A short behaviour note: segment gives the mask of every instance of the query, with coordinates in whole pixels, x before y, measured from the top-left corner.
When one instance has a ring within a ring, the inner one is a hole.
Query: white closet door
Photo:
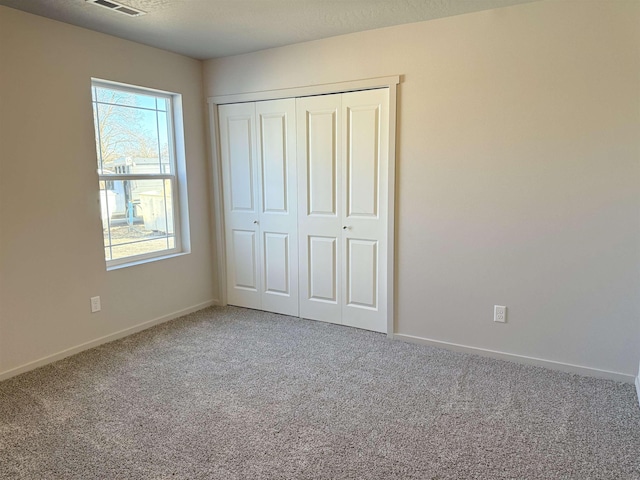
[[[274,100],[255,103],[259,167],[258,172],[258,186],[260,211],[259,220],[259,248],[262,259],[262,310],[295,316],[299,315],[298,302],[298,250],[297,227],[297,181],[296,176],[295,99]]]
[[[339,270],[341,263],[341,209],[340,192],[342,187],[341,176],[341,128],[340,124],[341,106],[341,94],[297,98],[298,204],[298,225],[300,256],[300,317],[341,324],[341,275]]]
[[[388,88],[359,92],[219,106],[220,141],[223,176],[228,304],[241,306],[336,323],[382,332],[387,330],[387,269],[388,201],[389,93]]]
[[[387,305],[386,301],[387,269],[388,141],[389,122],[388,105],[388,88],[343,94],[342,100],[342,174],[343,182],[341,214],[344,228],[341,245],[343,264],[341,269],[343,290],[342,313],[343,324],[374,331],[387,332]]]
[[[251,103],[219,106],[219,115],[221,156],[224,184],[223,191],[225,230],[227,285],[228,304],[260,309],[262,304],[261,297],[261,258],[259,246],[260,241],[258,228],[259,218],[259,199],[257,194],[258,176],[258,168],[256,160],[255,121],[255,105]]]

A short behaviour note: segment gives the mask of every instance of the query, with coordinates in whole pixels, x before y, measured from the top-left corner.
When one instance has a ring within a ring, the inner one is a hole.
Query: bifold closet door
[[[340,192],[342,187],[341,168],[341,94],[297,98],[298,189],[299,193],[298,227],[300,255],[300,317],[341,324],[342,281],[341,272],[341,234],[342,230]]]
[[[219,106],[220,139],[223,186],[227,284],[227,298],[229,304],[257,309],[261,308],[261,276],[258,227],[259,215],[258,198],[256,191],[258,183],[256,159],[255,118],[255,105],[251,103]]]
[[[343,221],[342,252],[343,265],[341,270],[344,295],[342,305],[342,324],[380,332],[387,332],[387,288],[388,182],[389,112],[388,88],[342,94],[342,175],[343,181],[341,213]]]
[[[295,143],[295,100],[287,99],[273,101],[219,106],[220,141],[222,165],[228,304],[298,316],[298,269],[296,156]]]
[[[259,221],[261,265],[262,309],[273,312],[295,316],[299,316],[298,295],[297,181],[295,137],[296,113],[294,99],[256,102],[256,120],[259,167],[258,173],[260,217]]]
[[[386,208],[388,201],[388,88],[341,94],[301,98],[297,99],[297,129],[299,206],[298,219],[300,246],[300,316],[382,332],[387,331],[387,244],[388,220]]]

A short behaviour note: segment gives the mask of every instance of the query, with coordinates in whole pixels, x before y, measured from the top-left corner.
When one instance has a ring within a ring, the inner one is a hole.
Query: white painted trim
[[[186,252],[182,252],[174,253],[170,253],[166,255],[160,256],[154,256],[146,257],[140,256],[138,260],[128,262],[109,266],[105,269],[108,271],[112,271],[138,265],[142,265],[148,263],[152,263],[158,261],[184,256],[190,254],[190,252]],[[126,257],[127,261],[134,257]]]
[[[377,88],[386,88],[400,83],[400,75],[391,76],[334,83],[296,87],[283,89],[225,95],[208,97],[208,103],[218,105],[222,104],[261,101],[288,98],[292,98],[353,91]]]
[[[78,345],[14,368],[0,373],[0,381],[5,380],[14,376],[27,372],[70,356],[95,347],[133,334],[157,325],[180,317],[199,310],[218,304],[218,300],[209,300],[209,301],[198,304],[142,323],[116,332]]]
[[[209,102],[208,107],[209,130],[210,146],[211,168],[211,177],[213,209],[215,226],[216,252],[218,284],[220,299],[219,305],[223,306],[227,306],[226,269],[226,257],[225,236],[223,206],[223,187],[219,145],[219,124],[217,104]]]
[[[389,113],[389,130],[387,188],[387,301],[387,338],[393,339],[395,331],[395,287],[396,282],[395,273],[395,206],[396,164],[396,149],[397,87],[398,82],[389,84]]]
[[[589,367],[533,357],[475,347],[438,340],[397,333],[394,336],[395,339],[407,342],[428,345],[465,353],[469,353],[487,357],[510,361],[522,364],[539,366],[555,370],[587,376],[607,379],[629,383],[634,383],[634,378],[632,375]]]
[[[147,95],[158,96],[164,96],[165,98],[169,98],[178,95],[174,92],[170,92],[170,91],[152,88],[109,80],[96,77],[91,77],[91,82],[93,83],[100,84],[106,88],[116,88],[134,94],[138,94],[142,91],[147,91]]]
[[[208,97],[209,125],[209,133],[211,149],[212,180],[214,188],[213,197],[213,208],[215,219],[216,252],[218,256],[218,277],[221,305],[227,305],[226,259],[222,192],[223,186],[221,170],[218,109],[218,105],[224,104],[250,102],[338,93],[379,88],[389,88],[389,127],[388,204],[387,301],[387,337],[393,339],[395,320],[395,267],[395,189],[396,155],[397,87],[401,79],[399,75],[309,86]]]

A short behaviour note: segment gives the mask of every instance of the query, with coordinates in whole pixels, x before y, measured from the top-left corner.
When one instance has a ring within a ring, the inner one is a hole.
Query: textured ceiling
[[[529,2],[538,0],[118,0],[124,4],[138,8],[149,13],[139,17],[130,17],[92,5],[83,0],[0,0],[0,4],[64,22],[201,59],[232,55],[359,31],[450,16]]]

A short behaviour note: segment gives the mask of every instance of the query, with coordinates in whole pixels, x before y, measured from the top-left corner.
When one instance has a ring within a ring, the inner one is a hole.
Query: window
[[[178,179],[184,179],[184,154],[178,155],[182,161],[176,161],[176,122],[181,126],[181,118],[174,117],[176,110],[180,110],[180,95],[94,80],[92,84],[92,95],[105,257],[108,268],[183,252],[179,199],[183,199],[186,207],[185,184]]]

